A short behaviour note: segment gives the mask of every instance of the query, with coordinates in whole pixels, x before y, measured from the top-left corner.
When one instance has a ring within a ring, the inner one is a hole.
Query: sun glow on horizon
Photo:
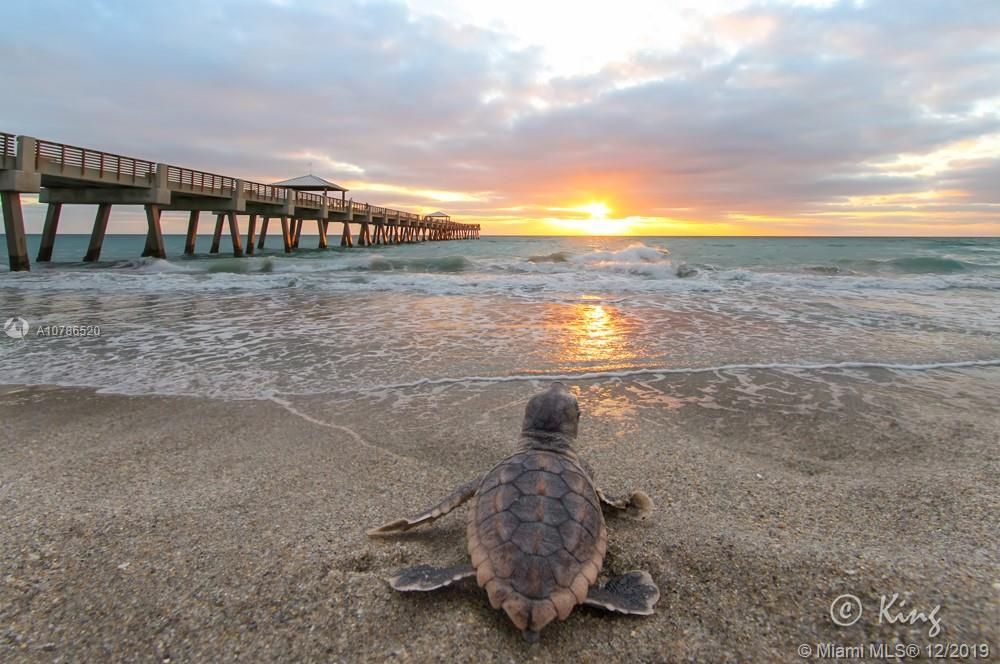
[[[606,202],[594,200],[582,205],[564,208],[550,208],[551,211],[573,213],[586,216],[575,216],[571,218],[558,217],[546,219],[547,224],[568,234],[601,236],[614,235],[628,235],[632,224],[630,218],[615,218],[611,216],[613,210]]]

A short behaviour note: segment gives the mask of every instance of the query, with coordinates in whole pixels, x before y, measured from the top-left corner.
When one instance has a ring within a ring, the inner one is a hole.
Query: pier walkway
[[[63,204],[95,205],[97,209],[89,246],[83,261],[98,261],[113,205],[144,205],[148,227],[142,256],[166,257],[160,220],[162,211],[184,211],[189,213],[184,254],[193,254],[201,212],[213,214],[215,224],[211,253],[218,253],[224,228],[227,224],[234,256],[253,255],[255,248],[263,248],[272,218],[279,220],[284,252],[293,252],[299,245],[304,221],[317,223],[319,248],[327,248],[329,223],[341,223],[340,245],[346,247],[479,238],[480,225],[456,223],[446,216],[418,214],[271,185],[29,137],[0,132],[0,194],[11,271],[30,269],[20,198],[21,193],[39,193],[39,202],[48,205],[37,262],[50,261]],[[240,216],[248,216],[245,247],[240,229]],[[350,225],[358,225],[356,236]]]

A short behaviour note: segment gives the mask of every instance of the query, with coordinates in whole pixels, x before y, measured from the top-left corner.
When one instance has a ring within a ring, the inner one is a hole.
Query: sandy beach
[[[998,421],[996,409],[955,409],[941,385],[964,399],[997,383],[996,369],[917,375],[904,387],[873,372],[841,379],[839,389],[806,390],[807,378],[757,374],[757,401],[716,389],[711,409],[683,396],[705,393],[697,376],[575,383],[584,412],[579,447],[609,493],[644,488],[658,505],[646,523],[612,518],[605,575],[647,568],[663,592],[654,617],[619,617],[584,608],[544,630],[540,644],[530,648],[473,583],[419,596],[396,594],[384,581],[393,570],[416,563],[456,563],[465,557],[463,509],[414,534],[388,541],[368,540],[365,529],[419,509],[487,468],[512,449],[525,401],[539,385],[527,382],[447,387],[450,409],[426,409],[426,389],[388,404],[374,398],[231,401],[175,397],[106,395],[83,389],[7,386],[0,397],[0,505],[5,518],[0,523],[0,657],[6,661],[743,661],[800,661],[801,645],[988,643],[995,657],[998,633]],[[879,624],[880,597],[895,593],[911,608],[928,611],[939,604],[940,635],[928,637],[929,624]],[[846,592],[858,597],[866,611],[851,627],[837,627],[829,616],[831,601]],[[778,389],[779,381],[802,380],[799,390]]]

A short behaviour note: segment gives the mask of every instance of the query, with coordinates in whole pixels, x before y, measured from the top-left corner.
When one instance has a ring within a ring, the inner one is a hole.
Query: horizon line
[[[831,235],[752,235],[748,234],[706,235],[695,234],[655,235],[594,235],[572,234],[494,234],[481,233],[479,238],[587,238],[598,239],[621,238],[699,238],[710,239],[714,238],[773,239],[1000,239],[1000,234],[994,235]],[[107,232],[106,236],[144,237],[147,233],[115,233]],[[89,237],[91,232],[60,232],[59,237],[74,236]],[[185,237],[186,233],[163,233],[163,237]],[[197,233],[197,237],[211,237],[213,233]],[[317,237],[319,233],[309,233],[303,232],[303,236]],[[36,233],[25,233],[26,236],[42,236],[41,232]],[[426,241],[403,243],[397,246],[408,244],[422,244]],[[0,232],[0,237],[4,237],[7,233]]]

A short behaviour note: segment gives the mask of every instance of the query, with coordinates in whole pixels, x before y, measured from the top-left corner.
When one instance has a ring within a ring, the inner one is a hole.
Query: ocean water
[[[233,399],[294,397],[301,395],[401,394],[414,388],[431,395],[455,385],[487,385],[498,381],[659,379],[672,375],[737,376],[763,370],[818,377],[875,371],[902,378],[915,372],[1000,371],[1000,311],[1000,239],[700,238],[558,238],[488,237],[478,240],[353,249],[304,249],[289,257],[276,250],[277,238],[257,257],[208,256],[208,237],[200,237],[197,257],[181,257],[183,237],[167,236],[168,260],[138,258],[143,237],[108,236],[101,263],[78,263],[86,248],[86,236],[58,236],[53,264],[34,264],[28,273],[0,272],[0,319],[21,316],[32,326],[23,340],[0,334],[0,383],[86,386],[117,393],[198,395]],[[43,336],[37,330],[59,325],[100,326],[100,336]],[[710,407],[712,387],[705,383],[693,397]],[[37,250],[38,236],[28,238],[32,257]],[[305,236],[303,247],[313,246],[317,238]]]

